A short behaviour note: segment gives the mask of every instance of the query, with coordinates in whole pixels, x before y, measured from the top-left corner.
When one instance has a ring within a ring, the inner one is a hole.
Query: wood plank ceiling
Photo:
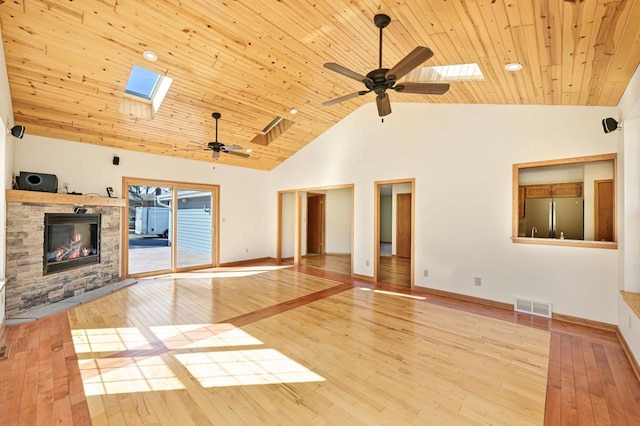
[[[272,169],[364,103],[376,101],[372,93],[327,108],[322,102],[365,88],[360,83],[323,68],[324,62],[336,62],[363,75],[378,67],[378,30],[373,23],[373,15],[386,12],[393,20],[384,31],[383,66],[390,68],[419,44],[431,48],[435,54],[424,66],[477,63],[485,77],[482,81],[455,82],[444,96],[391,93],[392,103],[399,102],[616,106],[640,60],[640,0],[437,0],[393,1],[347,0],[305,1],[106,0],[94,1],[40,0],[0,1],[0,16],[15,122],[26,126],[26,133],[94,144],[266,170]],[[138,65],[174,79],[165,100],[153,118],[143,119],[119,112],[131,66]],[[222,154],[217,161],[203,147],[215,138],[214,110],[220,112],[219,141],[253,149],[249,159]],[[277,115],[293,122],[289,128],[266,146],[252,141]],[[505,63],[521,62],[525,69],[515,74],[504,70]],[[141,53],[151,49],[160,57],[154,62],[145,61]],[[294,116],[289,112],[294,106],[300,112]]]

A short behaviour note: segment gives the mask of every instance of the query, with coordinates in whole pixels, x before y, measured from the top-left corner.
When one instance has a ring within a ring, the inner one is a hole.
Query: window
[[[150,119],[157,112],[169,89],[173,79],[166,76],[162,76],[149,70],[133,65],[125,91],[125,95],[120,107],[120,112],[142,118]]]
[[[596,156],[564,159],[531,163],[515,164],[513,168],[513,217],[512,238],[514,242],[525,243],[582,246],[606,248],[616,248],[615,207],[615,195],[616,153]]]

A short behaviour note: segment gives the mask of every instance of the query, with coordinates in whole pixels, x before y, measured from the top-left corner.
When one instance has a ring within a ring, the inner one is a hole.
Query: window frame
[[[617,204],[617,153],[605,154],[550,160],[513,164],[512,189],[512,233],[511,238],[513,243],[544,245],[578,247],[609,249],[617,249],[618,245],[617,232],[617,215],[618,211]],[[537,168],[551,166],[580,164],[602,162],[604,161],[613,161],[613,180],[614,184],[613,205],[613,229],[614,241],[592,241],[561,239],[522,237],[518,236],[519,213],[519,204],[520,200],[519,195],[520,188],[519,181],[519,176],[520,170],[524,169]]]

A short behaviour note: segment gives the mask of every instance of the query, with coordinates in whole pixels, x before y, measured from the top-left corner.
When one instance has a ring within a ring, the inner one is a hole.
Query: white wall
[[[289,258],[294,257],[295,244],[295,192],[282,193],[281,218],[281,258]]]
[[[621,136],[624,140],[622,168],[621,172],[624,185],[621,193],[621,201],[623,205],[623,215],[621,219],[623,226],[621,241],[624,257],[622,266],[623,280],[620,287],[628,291],[640,292],[640,191],[640,117],[624,121],[624,130]],[[638,95],[640,103],[640,91]],[[615,132],[617,136],[621,132]]]
[[[326,191],[326,207],[325,205],[326,218],[325,251],[329,254],[344,254],[351,253],[351,236],[352,188],[340,188],[338,189],[331,189]]]
[[[619,144],[618,179],[622,180],[623,184],[619,193],[620,203],[623,207],[618,217],[620,247],[622,254],[619,260],[620,279],[619,288],[627,291],[640,292],[640,162],[640,69],[638,67],[619,104],[623,121],[623,132],[612,132]],[[619,313],[617,324],[636,359],[640,361],[640,320],[620,296],[617,298]]]
[[[603,133],[600,120],[607,116],[617,116],[617,108],[426,104],[393,104],[393,113],[381,123],[373,102],[352,113],[271,172],[271,192],[292,187],[318,187],[350,182],[355,183],[354,266],[354,273],[373,277],[374,181],[416,178],[415,257],[416,285],[423,286],[510,303],[515,295],[553,302],[555,312],[610,323],[617,323],[618,250],[611,250],[517,244],[511,243],[512,164],[519,163],[617,152],[616,140]],[[482,278],[482,287],[473,286],[475,276]],[[269,201],[275,210],[276,195],[272,195]],[[429,270],[428,279],[416,271]],[[311,168],[308,164],[322,164],[323,168]]]
[[[640,319],[638,316],[623,299],[621,295],[618,296],[619,302],[619,311],[618,326],[626,341],[636,360],[640,359]]]
[[[220,185],[220,263],[230,262],[269,256],[271,244],[267,240],[269,225],[264,209],[268,202],[267,188],[268,172],[217,164],[213,162],[202,162],[116,149],[88,144],[27,135],[15,145],[15,161],[13,173],[18,174],[22,171],[57,174],[59,186],[64,182],[69,183],[69,190],[89,195],[94,194],[106,196],[106,186],[113,187],[118,197],[122,196],[122,177],[135,177],[193,183],[200,183]],[[113,154],[119,154],[120,164],[116,167],[112,163]]]
[[[392,206],[392,195],[380,195],[380,215],[379,219],[380,223],[380,241],[383,242],[391,243],[393,238],[392,227],[392,215],[393,211]]]

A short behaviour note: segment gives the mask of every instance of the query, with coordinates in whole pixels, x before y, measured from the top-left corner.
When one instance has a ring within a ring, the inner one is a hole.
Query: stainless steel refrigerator
[[[525,236],[529,237],[546,238],[561,238],[562,236],[566,239],[584,240],[584,201],[582,197],[564,197],[562,198],[548,198],[526,199],[525,204]]]

